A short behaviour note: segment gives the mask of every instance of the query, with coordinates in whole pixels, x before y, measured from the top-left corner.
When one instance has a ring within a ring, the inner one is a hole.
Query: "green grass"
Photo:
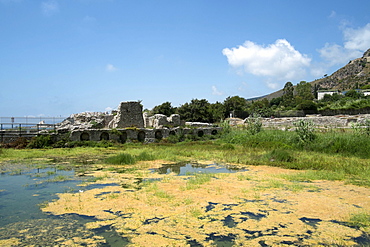
[[[186,186],[182,189],[186,190],[190,190],[200,188],[202,184],[204,184],[211,181],[211,180],[214,176],[213,174],[207,173],[197,173],[193,175],[187,180]]]
[[[351,215],[351,216],[348,223],[349,223],[350,226],[360,228],[364,230],[369,233],[370,233],[370,214],[365,212],[361,212]]]
[[[332,180],[339,180],[362,186],[370,186],[370,171],[369,167],[370,151],[370,138],[366,135],[360,135],[352,130],[342,131],[332,130],[324,133],[316,132],[317,137],[313,141],[304,143],[298,141],[298,136],[294,131],[264,130],[253,135],[242,129],[232,129],[217,140],[180,142],[175,144],[163,143],[144,144],[140,143],[129,143],[122,145],[102,148],[98,147],[85,147],[50,149],[25,149],[21,150],[11,149],[2,149],[0,156],[0,169],[10,163],[40,164],[45,163],[60,164],[64,162],[70,162],[70,166],[85,164],[90,165],[99,164],[104,167],[111,164],[116,165],[127,165],[134,164],[139,161],[160,160],[172,162],[192,162],[213,161],[219,163],[235,163],[243,165],[267,165],[299,170],[307,170],[306,179],[300,175],[302,179],[313,180],[321,179]],[[122,172],[130,172],[129,169]]]
[[[126,153],[120,153],[120,154],[113,156],[109,157],[104,161],[108,164],[121,165],[135,164],[136,162],[136,161],[135,157],[130,154]]]

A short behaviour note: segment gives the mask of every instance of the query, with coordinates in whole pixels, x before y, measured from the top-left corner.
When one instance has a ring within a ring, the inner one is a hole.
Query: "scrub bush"
[[[298,135],[300,141],[304,143],[314,141],[316,138],[316,136],[313,122],[308,120],[300,120],[295,122],[292,124],[296,127],[295,131]]]

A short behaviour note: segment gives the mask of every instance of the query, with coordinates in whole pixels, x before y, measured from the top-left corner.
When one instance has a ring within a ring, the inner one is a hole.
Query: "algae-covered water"
[[[149,162],[126,170],[114,169],[95,171],[88,177],[76,177],[73,170],[59,170],[55,168],[45,167],[36,169],[25,166],[0,174],[0,246],[193,246],[348,246],[370,246],[369,229],[353,226],[347,222],[351,214],[368,212],[370,208],[370,189],[332,181],[289,181],[282,179],[279,175],[295,174],[300,172],[271,167],[255,166],[242,167],[214,164],[164,164]]]

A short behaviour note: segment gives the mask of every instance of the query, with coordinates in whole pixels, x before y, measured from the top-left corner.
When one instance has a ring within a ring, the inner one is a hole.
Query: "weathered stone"
[[[154,116],[148,117],[147,118],[147,114],[144,114],[144,120],[146,125],[144,126],[149,127],[157,128],[170,127],[176,127],[181,125],[180,115],[176,114],[173,114],[169,117],[166,116],[162,114],[155,114]]]
[[[171,123],[172,126],[177,127],[175,126],[179,126],[181,125],[181,121],[180,116],[179,114],[173,114],[168,118],[168,122]]]
[[[111,122],[110,122],[108,127],[113,128],[124,128],[131,127],[144,128],[144,120],[142,112],[142,105],[138,102],[121,102],[118,108],[117,116],[116,114]]]
[[[62,130],[66,130],[87,129],[91,129],[102,128],[107,127],[107,126],[109,122],[113,117],[113,115],[100,112],[82,112],[84,113],[73,114],[67,118],[62,122],[58,124],[57,123],[56,129],[61,131]]]

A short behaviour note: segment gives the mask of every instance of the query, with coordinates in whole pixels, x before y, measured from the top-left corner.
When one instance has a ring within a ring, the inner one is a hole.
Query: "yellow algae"
[[[18,246],[20,243],[19,239],[15,238],[12,238],[8,239],[0,240],[0,245],[1,247],[5,247]]]
[[[163,246],[186,246],[190,241],[206,246],[216,246],[218,241],[231,241],[238,245],[258,246],[261,241],[267,245],[282,246],[286,243],[293,245],[311,245],[329,244],[349,246],[354,244],[353,238],[361,236],[362,232],[346,225],[351,214],[358,212],[370,212],[370,189],[332,181],[294,182],[276,177],[276,174],[296,173],[297,172],[279,168],[263,166],[258,167],[248,166],[249,171],[227,174],[217,174],[178,176],[171,174],[163,175],[151,173],[145,171],[121,174],[117,173],[98,172],[93,175],[104,178],[96,183],[116,183],[121,185],[87,190],[81,193],[68,193],[58,194],[59,198],[41,210],[58,215],[74,213],[96,217],[99,221],[87,223],[85,228],[92,229],[110,225],[122,236],[128,238],[131,246]],[[73,240],[78,244],[78,239]]]

